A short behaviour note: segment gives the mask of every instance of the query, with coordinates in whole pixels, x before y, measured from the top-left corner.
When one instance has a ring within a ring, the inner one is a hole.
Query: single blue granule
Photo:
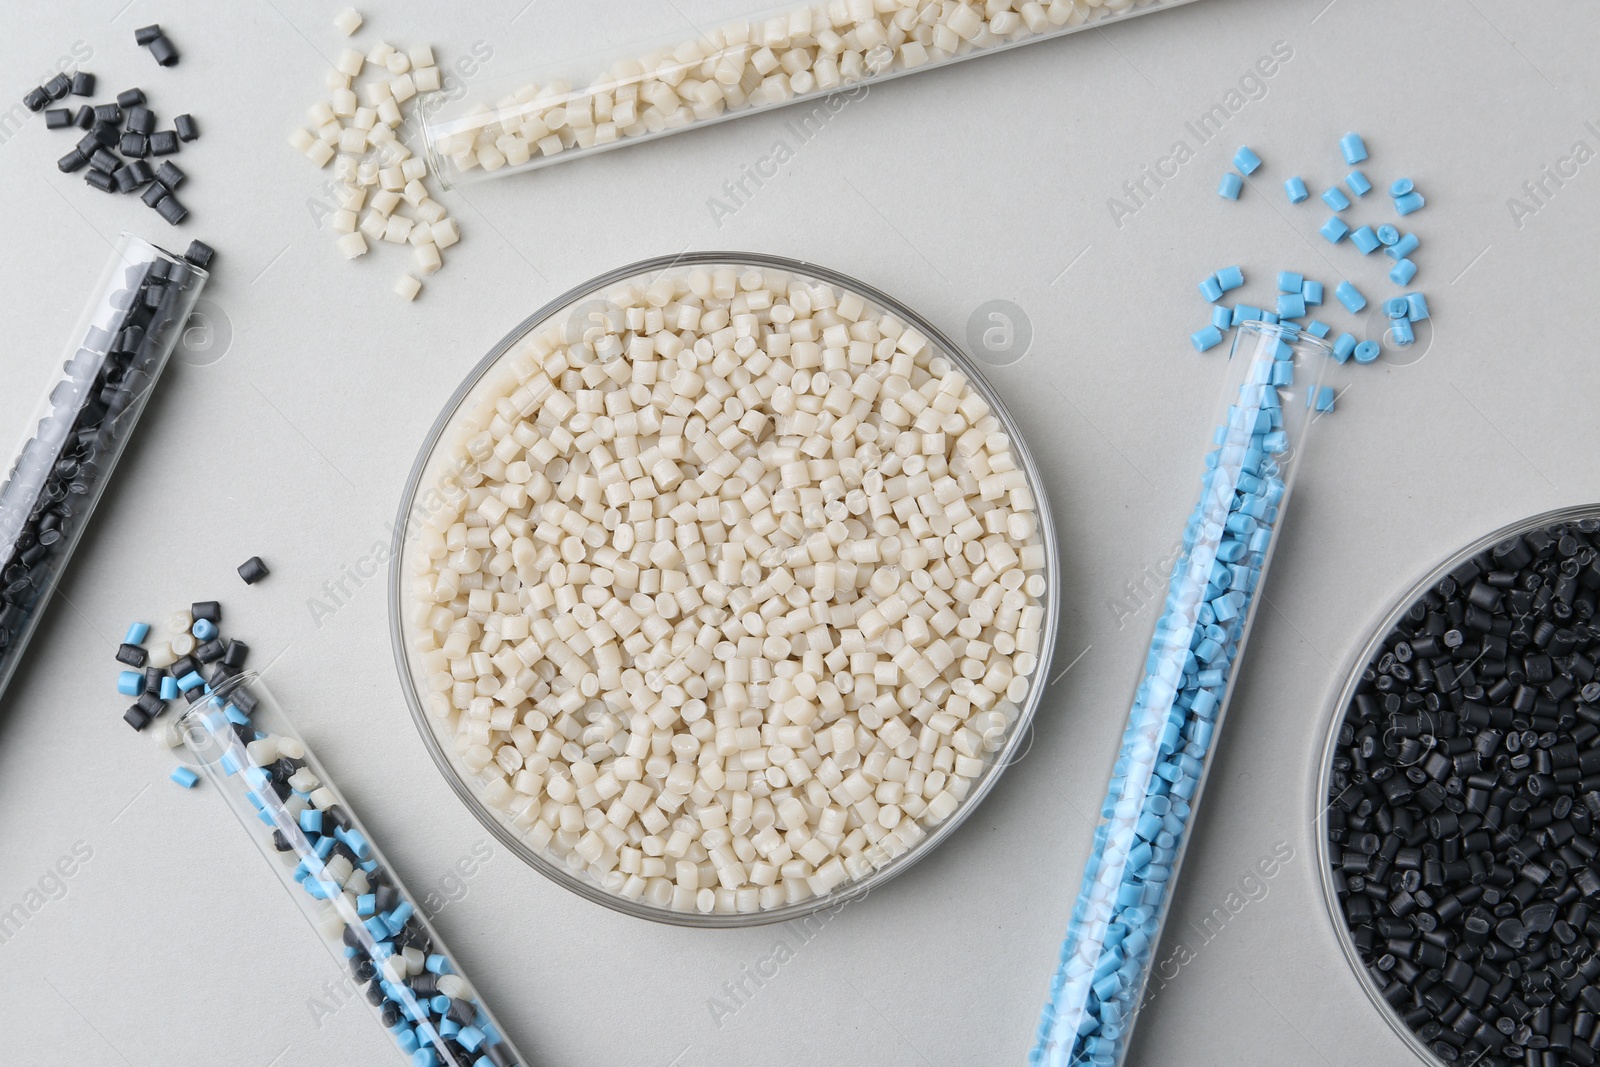
[[[1356,197],[1364,197],[1372,188],[1372,184],[1360,170],[1350,171],[1345,180],[1345,184]]]
[[[1197,351],[1204,352],[1221,343],[1223,337],[1221,331],[1213,325],[1209,325],[1191,335],[1191,343]]]
[[[1201,294],[1207,302],[1214,303],[1221,298],[1224,292],[1215,274],[1200,282],[1198,287]]]
[[[1404,295],[1387,299],[1382,304],[1386,317],[1393,319],[1406,317],[1409,305]]]
[[[1428,319],[1430,315],[1426,299],[1422,293],[1408,293],[1405,298],[1408,305],[1407,317],[1412,323]]]
[[[1229,172],[1223,175],[1218,187],[1218,195],[1229,200],[1238,200],[1243,186],[1242,178],[1237,173]]]
[[[1345,331],[1334,343],[1332,353],[1334,359],[1341,364],[1349,360],[1358,346],[1357,339],[1351,334]]]
[[[1342,137],[1339,143],[1341,152],[1346,163],[1351,166],[1368,160],[1368,151],[1361,136],[1354,132],[1349,132]]]
[[[1238,265],[1223,268],[1216,272],[1215,276],[1224,292],[1230,291],[1244,285],[1245,279],[1242,270]]]
[[[407,901],[403,901],[386,914],[386,921],[392,933],[397,935],[415,911],[414,907]]]
[[[1301,293],[1304,283],[1304,276],[1298,273],[1289,271],[1283,271],[1278,274],[1278,292],[1283,293]]]
[[[1252,174],[1263,164],[1260,158],[1250,147],[1244,146],[1238,149],[1233,160],[1234,164],[1242,174],[1247,176]]]
[[[198,641],[209,641],[216,637],[219,631],[215,623],[203,618],[195,620],[191,629],[192,634]]]
[[[169,776],[170,780],[186,789],[194,788],[198,780],[196,773],[187,767],[177,767]]]
[[[159,695],[162,700],[175,700],[179,695],[179,691],[177,679],[168,674],[161,678]]]
[[[1284,184],[1286,195],[1291,203],[1300,203],[1309,198],[1309,190],[1304,180],[1298,175],[1287,180]]]
[[[1391,269],[1388,276],[1394,284],[1403,286],[1409,283],[1417,272],[1417,265],[1410,259],[1400,259]]]
[[[1212,325],[1220,331],[1225,331],[1230,328],[1232,324],[1231,320],[1232,312],[1228,307],[1218,304],[1213,307],[1212,314]]]
[[[1331,326],[1319,320],[1313,320],[1305,326],[1305,332],[1320,339],[1325,339],[1331,331]]]
[[[1336,212],[1345,210],[1352,205],[1349,199],[1338,187],[1329,187],[1322,195],[1322,199],[1329,208]]]
[[[1415,338],[1414,329],[1410,320],[1403,318],[1390,319],[1389,333],[1393,338],[1395,345],[1404,346],[1412,344]]]
[[[360,831],[353,829],[341,829],[336,831],[336,836],[355,854],[358,859],[368,859],[371,853],[370,845]]]
[[[1380,346],[1376,341],[1366,340],[1357,345],[1354,351],[1354,358],[1357,363],[1366,364],[1375,361],[1380,353]]]
[[[127,629],[122,643],[136,645],[142,644],[148,635],[150,628],[149,624],[141,622],[133,622]]]
[[[1341,281],[1335,291],[1335,296],[1344,307],[1352,313],[1358,312],[1366,306],[1367,300],[1349,281]]]
[[[1232,313],[1232,325],[1237,326],[1244,322],[1251,321],[1260,321],[1263,313],[1261,309],[1247,304],[1239,304],[1234,307]]]
[[[1293,293],[1281,293],[1277,298],[1276,312],[1281,319],[1295,319],[1303,317],[1306,312],[1305,298],[1298,292]]]
[[[1349,226],[1336,216],[1330,216],[1318,232],[1330,243],[1337,244],[1350,232]]]
[[[1335,408],[1336,394],[1331,386],[1322,386],[1316,392],[1316,411],[1325,413],[1332,412]]]
[[[1369,254],[1380,247],[1380,242],[1376,234],[1371,226],[1363,226],[1350,233],[1351,241],[1363,255]]]
[[[144,684],[144,677],[141,671],[126,671],[119,671],[117,683],[117,690],[119,694],[129,696],[137,696],[142,692]]]
[[[1394,180],[1390,187],[1390,196],[1397,197],[1403,196],[1413,191],[1415,187],[1412,179],[1405,177]]]
[[[1399,232],[1396,227],[1391,224],[1384,224],[1377,228],[1377,235],[1381,243],[1386,247],[1393,246],[1398,243],[1400,236]]]
[[[1414,191],[1393,199],[1394,207],[1398,215],[1406,216],[1422,208],[1425,204],[1425,199],[1421,193]]]
[[[1385,255],[1396,261],[1409,257],[1420,245],[1419,239],[1413,234],[1405,234],[1399,238],[1396,243],[1385,249]]]

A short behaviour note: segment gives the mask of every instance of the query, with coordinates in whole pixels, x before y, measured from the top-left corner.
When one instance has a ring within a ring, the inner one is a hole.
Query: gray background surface
[[[1593,310],[1599,301],[1600,160],[1585,164],[1518,226],[1507,201],[1582,141],[1600,149],[1600,10],[1576,0],[1214,0],[876,87],[802,145],[779,111],[444,196],[465,237],[411,306],[388,290],[409,259],[391,246],[349,265],[310,211],[318,174],[284,144],[343,42],[329,24],[338,4],[279,1],[11,5],[0,46],[8,102],[83,40],[104,94],[141,83],[161,116],[192,110],[205,135],[181,154],[192,221],[174,233],[134,199],[104,197],[52,166],[71,140],[34,119],[0,143],[5,344],[0,360],[0,441],[16,439],[120,228],[181,246],[197,235],[220,249],[207,306],[215,332],[171,367],[0,715],[0,909],[20,900],[77,841],[93,856],[0,952],[5,1064],[228,1064],[248,1067],[391,1062],[385,1039],[357,1003],[320,1018],[311,1001],[339,974],[217,797],[166,783],[172,757],[122,724],[111,655],[125,625],[204,597],[225,599],[230,629],[271,660],[275,689],[412,887],[428,893],[488,835],[449,791],[414,733],[392,662],[382,581],[369,580],[318,626],[309,601],[384,540],[425,428],[466,370],[518,320],[564,289],[625,262],[684,249],[745,248],[816,260],[898,295],[959,340],[984,301],[1012,301],[1032,331],[1027,354],[990,372],[1045,469],[1064,554],[1061,636],[1033,747],[953,840],[887,889],[847,908],[806,944],[776,928],[701,933],[634,921],[579,900],[496,847],[436,922],[522,1048],[538,1063],[578,1067],[1023,1063],[1154,611],[1137,585],[1153,580],[1189,508],[1221,371],[1220,352],[1197,358],[1185,340],[1207,317],[1194,283],[1219,266],[1239,262],[1253,281],[1233,298],[1266,303],[1282,267],[1386,295],[1385,261],[1321,242],[1322,205],[1288,206],[1279,183],[1298,170],[1318,191],[1344,174],[1336,139],[1350,128],[1366,133],[1376,183],[1409,174],[1428,195],[1417,262],[1436,317],[1416,348],[1338,374],[1339,412],[1318,422],[1168,930],[1194,956],[1158,995],[1140,1025],[1133,1063],[1403,1065],[1413,1057],[1369,1005],[1338,950],[1320,900],[1309,827],[1313,775],[1334,691],[1377,617],[1422,573],[1465,542],[1531,512],[1600,498]],[[747,6],[733,0],[431,4],[393,0],[371,10],[359,41],[431,42],[446,63],[482,40],[494,50],[485,77],[719,21]],[[1293,53],[1205,146],[1185,131],[1281,40]],[[776,977],[718,1026],[707,1003],[785,936],[798,948]],[[795,158],[720,226],[706,201],[784,139]],[[1106,202],[1182,138],[1196,155],[1119,226]],[[1200,924],[1281,841],[1295,858],[1212,937]],[[1217,178],[1244,142],[1268,161],[1237,205],[1217,200]],[[160,19],[184,54],[167,72],[131,43],[133,27]],[[273,565],[271,580],[246,590],[232,568],[255,552]],[[1387,221],[1387,203],[1372,198],[1354,214]]]

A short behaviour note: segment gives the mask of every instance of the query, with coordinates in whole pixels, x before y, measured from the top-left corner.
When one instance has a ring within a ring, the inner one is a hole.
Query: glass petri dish
[[[407,481],[394,529],[388,586],[392,645],[408,706],[426,748],[453,790],[479,821],[511,852],[548,878],[586,899],[639,918],[696,928],[742,927],[786,921],[839,905],[879,888],[948,839],[986,796],[1023,746],[1047,680],[1058,620],[1059,564],[1055,531],[1039,471],[1013,418],[970,358],[921,315],[868,284],[820,266],[782,257],[740,252],[699,252],[644,260],[596,277],[561,295],[518,324],[465,377],[426,436]],[[996,704],[1009,720],[998,747],[983,755],[983,767],[956,808],[905,851],[865,875],[799,902],[743,913],[680,911],[619,895],[588,874],[571,868],[556,852],[536,847],[512,824],[512,814],[489,805],[478,791],[479,779],[456,752],[455,743],[425,706],[427,689],[419,657],[413,651],[412,598],[406,586],[420,541],[419,529],[438,502],[429,500],[430,487],[461,463],[453,455],[463,418],[493,396],[506,395],[510,358],[525,338],[559,324],[570,344],[579,339],[591,315],[607,308],[606,294],[621,285],[718,267],[751,268],[856,294],[873,310],[893,316],[926,337],[932,349],[965,375],[973,391],[986,402],[1010,440],[1012,453],[1032,494],[1044,559],[1045,592],[1034,600],[1043,610],[1036,663],[1026,695],[1018,702]]]
[[[1442,1067],[1454,1067],[1475,1060],[1482,1054],[1460,1055],[1453,1064],[1436,1053],[1422,1037],[1407,1024],[1399,1010],[1388,1002],[1355,942],[1336,888],[1330,848],[1329,813],[1334,804],[1328,800],[1335,770],[1334,761],[1342,747],[1339,736],[1351,703],[1361,689],[1363,672],[1383,653],[1388,635],[1398,626],[1412,606],[1460,565],[1492,549],[1500,542],[1565,522],[1600,521],[1600,503],[1558,508],[1511,523],[1472,542],[1436,566],[1393,604],[1373,630],[1371,636],[1348,666],[1345,682],[1327,713],[1328,726],[1317,772],[1313,777],[1313,831],[1324,905],[1335,938],[1358,983],[1384,1019],[1407,1046],[1424,1062]]]

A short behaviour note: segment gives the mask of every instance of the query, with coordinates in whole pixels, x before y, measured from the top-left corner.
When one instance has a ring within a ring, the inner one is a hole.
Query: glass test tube
[[[684,33],[487,83],[463,94],[457,86],[421,97],[417,110],[430,168],[445,187],[529,170],[728,119],[807,101],[819,101],[796,121],[822,125],[866,85],[1188,3],[1193,0],[1029,0],[984,20],[983,6],[926,4],[903,0],[890,13],[870,0],[833,0],[827,3],[785,4],[703,35]]]
[[[170,356],[208,276],[207,271],[131,235],[122,234],[65,349],[65,360],[37,409],[0,489],[0,694],[6,688],[145,405],[148,395]]]
[[[1052,1067],[1113,1067],[1123,1064],[1197,806],[1271,556],[1314,413],[1307,408],[1330,350],[1324,342],[1275,325],[1251,322],[1237,330],[1226,373],[1222,407],[1205,464],[1198,501],[1183,530],[1182,548],[1151,640],[1100,814],[1092,850],[1028,1062]]]
[[[180,718],[178,731],[206,777],[226,800],[329,949],[364,987],[365,998],[407,1065],[426,1067],[531,1067],[508,1039],[416,903],[256,674],[246,671],[200,697]]]

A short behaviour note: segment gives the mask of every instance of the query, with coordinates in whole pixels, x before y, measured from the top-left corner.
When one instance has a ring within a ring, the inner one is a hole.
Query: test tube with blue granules
[[[221,683],[214,692],[194,679],[190,706],[179,722],[179,734],[206,777],[224,797],[328,947],[363,988],[364,996],[404,1062],[414,1067],[532,1067],[516,1050],[401,882],[255,673],[244,673]]]
[[[1306,400],[1323,398],[1315,380],[1327,362],[1328,345],[1287,327],[1250,321],[1240,325],[1228,363],[1223,401],[1203,470],[1198,501],[1183,530],[1181,551],[1152,637],[1109,783],[1086,869],[1029,1061],[1047,1067],[1113,1067],[1123,1064],[1193,820],[1253,616],[1309,428],[1319,414]]]

